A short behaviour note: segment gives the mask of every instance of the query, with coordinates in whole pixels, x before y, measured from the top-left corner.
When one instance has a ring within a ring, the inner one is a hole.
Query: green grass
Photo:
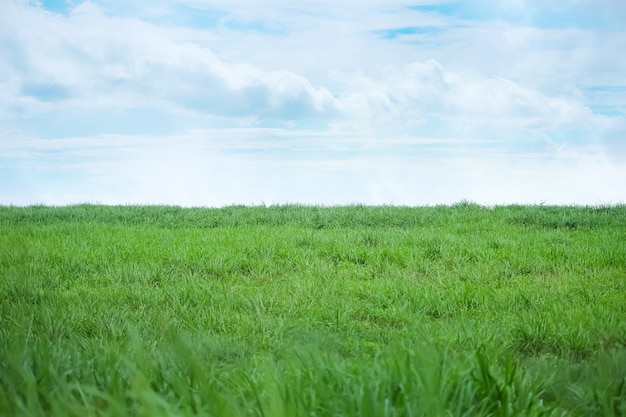
[[[298,206],[198,208],[118,206],[0,207],[0,416],[484,416],[626,416],[626,206],[596,207],[507,206],[488,208],[463,202],[449,207],[322,207]]]

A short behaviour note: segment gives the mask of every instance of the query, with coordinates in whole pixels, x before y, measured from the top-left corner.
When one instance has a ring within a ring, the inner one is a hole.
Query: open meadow
[[[450,206],[424,207],[365,206],[327,207],[289,205],[265,207],[186,208],[155,206],[0,207],[0,416],[268,416],[626,416],[626,207],[483,206],[461,203]]]

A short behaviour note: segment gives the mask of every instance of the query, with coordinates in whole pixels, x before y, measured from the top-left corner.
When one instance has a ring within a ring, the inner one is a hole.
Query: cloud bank
[[[614,1],[545,4],[537,1],[421,2],[367,0],[363,2],[302,1],[232,2],[201,0],[161,0],[153,2],[0,0],[0,204],[65,204],[81,202],[211,205],[299,202],[314,204],[436,204],[468,199],[487,204],[552,202],[585,204],[614,203],[626,201],[619,179],[626,178],[626,59],[617,51],[626,50],[626,8]]]

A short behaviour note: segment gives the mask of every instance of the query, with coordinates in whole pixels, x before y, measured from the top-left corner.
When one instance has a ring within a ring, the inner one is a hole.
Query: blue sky
[[[468,199],[482,204],[613,204],[626,202],[626,65],[626,3],[620,0],[476,0],[472,1],[382,0],[227,1],[223,0],[86,1],[76,0],[0,0],[0,205],[97,203],[112,204],[173,204],[187,206],[220,206],[232,204],[448,204]]]

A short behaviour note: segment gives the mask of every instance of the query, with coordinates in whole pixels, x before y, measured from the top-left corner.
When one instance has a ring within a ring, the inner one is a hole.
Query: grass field
[[[626,416],[626,207],[481,206],[463,203],[437,207],[331,207],[287,206],[198,209],[136,206],[0,207],[0,416],[467,416]]]

